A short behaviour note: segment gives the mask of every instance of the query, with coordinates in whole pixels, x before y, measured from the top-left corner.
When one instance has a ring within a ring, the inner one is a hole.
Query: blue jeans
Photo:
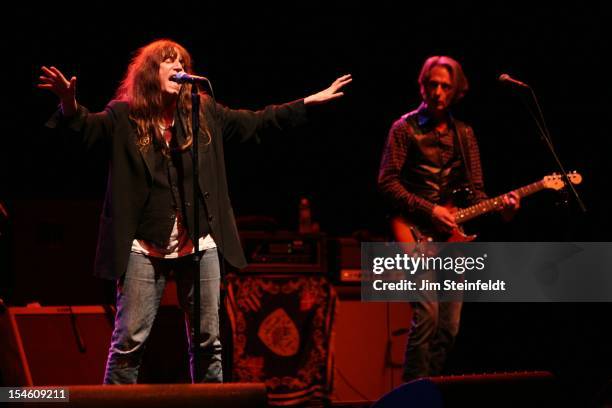
[[[405,355],[404,368],[402,379],[407,382],[419,378],[440,375],[448,353],[452,348],[459,329],[462,301],[447,302],[427,301],[411,302],[413,312],[413,316]]]
[[[192,381],[196,378],[201,378],[203,382],[222,382],[221,347],[219,331],[220,272],[217,248],[204,250],[200,263],[200,290],[201,306],[200,327],[201,337],[199,342],[202,372],[196,376],[194,370],[194,357],[192,341],[192,318],[193,300],[192,259],[188,256],[176,259],[159,259],[131,252],[126,273],[117,283],[117,313],[107,361],[104,384],[131,384],[136,382],[145,344],[152,327],[169,274],[174,273],[177,286],[177,293],[180,305],[186,315],[186,325],[188,332],[190,364]]]
[[[418,292],[418,300],[411,303],[413,315],[405,355],[403,375],[403,381],[409,381],[419,378],[440,375],[447,356],[453,346],[459,330],[462,305],[462,295],[460,294],[452,301],[439,301],[437,290],[423,290]],[[419,275],[421,279],[440,282],[445,278],[444,274],[440,274],[434,271],[425,271]]]

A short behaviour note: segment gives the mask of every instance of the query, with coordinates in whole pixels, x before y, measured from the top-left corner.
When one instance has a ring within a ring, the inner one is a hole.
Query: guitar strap
[[[463,163],[465,168],[466,176],[470,185],[471,195],[474,195],[476,192],[475,187],[473,181],[471,170],[471,164],[465,150],[465,143],[467,143],[467,136],[468,128],[462,122],[458,125],[456,121],[453,121],[453,125],[460,152],[461,154]]]

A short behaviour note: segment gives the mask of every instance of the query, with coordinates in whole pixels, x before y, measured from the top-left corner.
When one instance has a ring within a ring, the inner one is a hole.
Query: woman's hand
[[[340,91],[343,87],[350,83],[352,80],[351,74],[347,74],[338,78],[326,89],[314,94],[309,96],[304,99],[304,105],[314,105],[319,104],[326,103],[332,100],[342,97],[345,93]]]
[[[62,112],[67,117],[74,115],[77,111],[76,92],[76,84],[77,78],[73,76],[70,80],[67,80],[65,76],[56,68],[52,66],[48,68],[44,66],[41,69],[42,73],[39,78],[40,82],[37,86],[40,89],[47,89],[54,93],[60,100]]]

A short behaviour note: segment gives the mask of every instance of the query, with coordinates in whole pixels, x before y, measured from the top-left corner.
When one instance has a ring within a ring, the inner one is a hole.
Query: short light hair
[[[421,70],[418,80],[422,97],[425,98],[425,87],[427,84],[432,69],[437,66],[441,66],[447,69],[451,77],[453,92],[452,103],[455,103],[462,99],[467,92],[469,88],[467,79],[460,64],[454,59],[448,56],[433,56],[428,58],[427,58]]]

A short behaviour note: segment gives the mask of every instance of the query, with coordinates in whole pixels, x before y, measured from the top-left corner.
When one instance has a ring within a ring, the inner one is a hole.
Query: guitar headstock
[[[545,176],[542,181],[544,187],[551,189],[558,190],[562,189],[566,185],[562,175],[554,173],[551,175]],[[576,185],[582,183],[582,176],[575,171],[568,173],[568,177],[571,183]]]

